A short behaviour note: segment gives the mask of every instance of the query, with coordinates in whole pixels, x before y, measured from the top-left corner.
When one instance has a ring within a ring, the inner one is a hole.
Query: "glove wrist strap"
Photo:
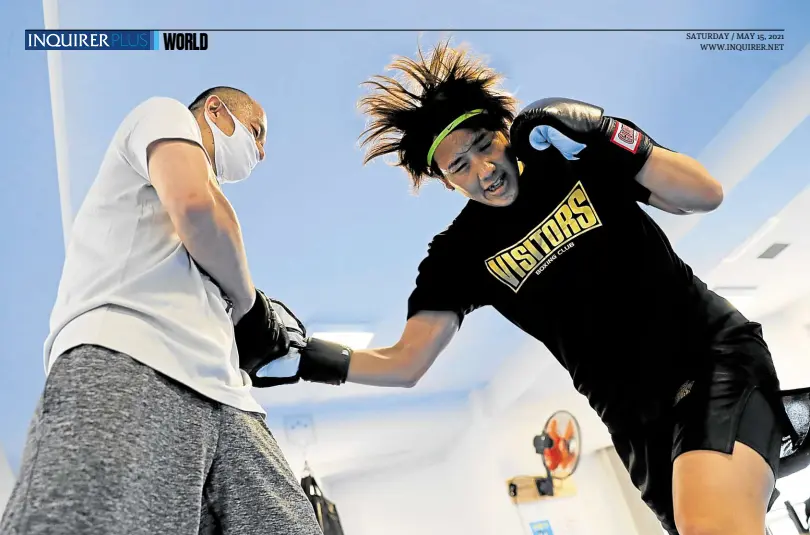
[[[606,116],[602,129],[606,139],[605,149],[612,157],[622,162],[631,172],[632,176],[636,175],[641,169],[649,158],[652,151],[653,145],[649,137],[641,130],[621,119]]]
[[[308,342],[306,348],[301,351],[301,363],[299,369],[299,377],[305,381],[339,385],[345,383],[348,376],[349,366],[353,350],[345,346],[333,342],[312,338]]]

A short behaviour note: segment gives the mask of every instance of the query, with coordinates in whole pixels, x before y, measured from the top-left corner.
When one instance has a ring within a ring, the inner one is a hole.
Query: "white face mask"
[[[228,136],[222,131],[210,120],[208,113],[204,113],[206,121],[211,129],[213,136],[217,179],[221,183],[232,183],[246,180],[259,161],[260,155],[254,137],[246,126],[233,115],[223,103],[223,107],[231,117],[235,125],[233,136]]]

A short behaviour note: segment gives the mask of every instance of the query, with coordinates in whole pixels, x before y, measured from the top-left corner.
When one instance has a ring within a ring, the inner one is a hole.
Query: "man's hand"
[[[291,347],[291,337],[283,321],[264,293],[257,289],[253,307],[235,324],[235,338],[239,354],[240,368],[244,370],[253,378],[256,372],[270,361],[288,354]]]
[[[275,299],[269,298],[270,305],[280,320],[289,337],[291,349],[303,349],[306,344],[307,331],[304,325],[293,313],[290,308],[280,301]]]
[[[510,130],[510,140],[517,157],[525,161],[530,160],[533,155],[553,147],[569,160],[584,159],[596,156],[606,157],[620,164],[634,176],[639,172],[650,156],[654,143],[647,135],[624,121],[604,115],[603,109],[580,101],[561,98],[547,98],[535,102],[525,108],[515,119]]]

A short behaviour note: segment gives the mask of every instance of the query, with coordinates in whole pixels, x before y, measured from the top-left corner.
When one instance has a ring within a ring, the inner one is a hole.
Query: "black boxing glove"
[[[271,316],[275,319],[282,330],[286,332],[286,337],[289,342],[286,346],[286,351],[281,352],[284,348],[280,345],[272,348],[264,360],[256,365],[248,373],[251,378],[253,386],[262,388],[292,383],[298,380],[291,377],[279,381],[279,378],[273,377],[269,378],[261,375],[262,370],[274,362],[285,363],[292,357],[297,356],[297,351],[303,349],[306,345],[306,329],[304,325],[293,313],[290,308],[280,301],[272,298],[266,298],[271,310]]]
[[[299,368],[299,376],[306,381],[338,385],[344,384],[347,378],[352,354],[352,350],[344,345],[315,338],[309,338],[306,346],[301,351],[301,360]]]
[[[240,368],[253,377],[258,370],[269,362],[289,353],[291,345],[290,336],[283,322],[269,300],[264,293],[256,288],[256,296],[253,306],[238,322],[234,328]]]
[[[352,350],[344,345],[315,338],[309,338],[303,348],[292,351],[287,356],[274,360],[257,372],[253,385],[262,388],[296,383],[301,380],[334,385],[340,385],[346,382],[348,374]]]
[[[596,158],[601,158],[618,166],[634,177],[645,164],[656,144],[651,138],[629,121],[604,115],[604,109],[579,101],[562,98],[547,98],[536,101],[522,110],[516,117],[510,129],[510,142],[517,158],[525,162],[530,161],[536,153],[553,146],[569,160]]]

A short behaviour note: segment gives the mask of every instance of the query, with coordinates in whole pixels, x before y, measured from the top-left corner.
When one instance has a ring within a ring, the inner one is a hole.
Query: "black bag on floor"
[[[785,390],[779,392],[789,422],[793,429],[791,436],[783,436],[780,455],[780,463],[778,468],[777,479],[785,478],[810,466],[810,388],[803,388],[799,389]],[[769,512],[781,494],[778,489],[773,490],[767,509]],[[791,519],[799,530],[800,522],[794,510]],[[791,508],[786,502],[789,513]]]
[[[802,389],[785,390],[780,392],[786,413],[795,433],[795,437],[784,437],[781,450],[779,471],[777,478],[787,477],[810,466],[810,388],[800,388]]]
[[[340,520],[335,504],[327,499],[323,494],[315,479],[310,474],[302,478],[301,483],[303,489],[314,509],[316,517],[320,525],[324,535],[345,535]]]

